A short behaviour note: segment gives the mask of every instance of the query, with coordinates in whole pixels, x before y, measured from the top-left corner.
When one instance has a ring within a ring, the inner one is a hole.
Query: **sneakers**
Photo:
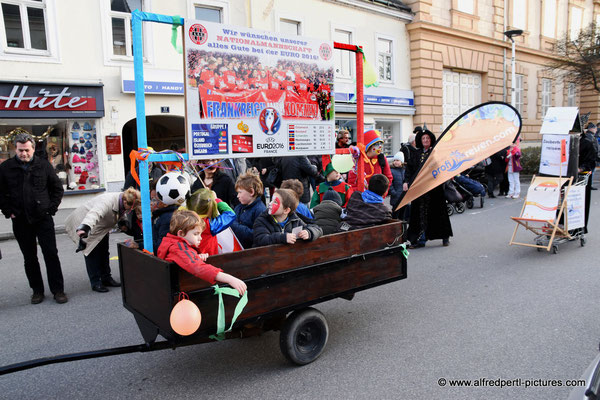
[[[514,196],[510,195],[506,195],[505,198],[511,198]]]
[[[43,293],[33,293],[33,295],[31,297],[31,304],[38,304],[44,301],[44,297],[45,297]]]
[[[512,199],[519,199],[519,195],[514,195],[516,196],[511,196]]]
[[[59,292],[54,295],[54,300],[59,304],[63,304],[69,301],[65,293],[63,292]]]

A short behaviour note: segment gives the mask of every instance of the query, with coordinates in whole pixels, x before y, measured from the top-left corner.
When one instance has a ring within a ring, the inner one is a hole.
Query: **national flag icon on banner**
[[[218,148],[219,153],[227,153],[227,132],[225,131],[221,131],[221,132],[218,139]]]
[[[289,150],[295,150],[295,125],[288,125],[289,139]]]

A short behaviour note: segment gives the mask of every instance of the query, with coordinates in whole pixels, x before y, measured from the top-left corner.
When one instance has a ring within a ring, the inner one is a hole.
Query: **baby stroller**
[[[465,210],[465,200],[463,196],[457,188],[455,183],[453,179],[451,179],[443,184],[444,195],[446,199],[447,211],[449,216],[453,215],[455,212],[459,214],[463,213]]]
[[[453,179],[456,187],[458,191],[462,194],[466,204],[467,208],[472,209],[474,206],[475,198],[479,197],[479,204],[481,208],[483,208],[486,189],[482,184],[476,181],[465,176],[459,174]]]

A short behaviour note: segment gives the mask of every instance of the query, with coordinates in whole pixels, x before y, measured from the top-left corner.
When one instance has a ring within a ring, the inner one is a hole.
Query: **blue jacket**
[[[240,242],[245,249],[252,247],[253,239],[253,226],[256,219],[260,214],[266,210],[266,207],[260,197],[250,204],[246,205],[240,204],[236,206],[234,210],[236,217],[231,227]]]

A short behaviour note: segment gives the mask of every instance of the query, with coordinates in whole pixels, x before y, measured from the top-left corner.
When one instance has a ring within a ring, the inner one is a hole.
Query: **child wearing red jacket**
[[[175,263],[188,272],[201,279],[213,284],[220,282],[228,284],[235,289],[243,296],[247,288],[246,284],[238,278],[223,272],[223,270],[206,263],[208,254],[200,254],[198,248],[202,239],[202,232],[205,228],[205,224],[198,214],[192,211],[186,210],[175,211],[171,219],[170,226],[170,232],[163,239],[158,249],[157,253],[158,257],[166,261]]]

